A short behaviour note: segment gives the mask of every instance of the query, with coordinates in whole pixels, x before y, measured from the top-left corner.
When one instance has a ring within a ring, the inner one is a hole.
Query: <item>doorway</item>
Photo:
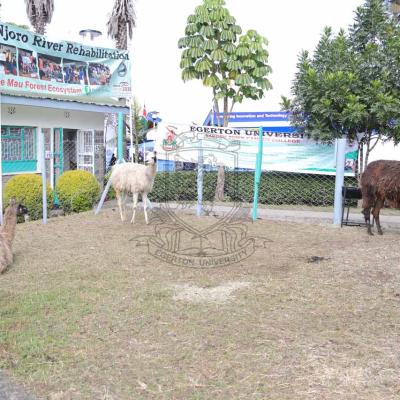
[[[95,150],[94,141],[94,130],[64,129],[63,141],[64,155],[64,171],[73,170],[84,170],[94,174],[94,154]]]
[[[55,188],[59,178],[65,171],[76,170],[85,170],[93,174],[95,171],[95,130],[84,130],[65,128],[42,129],[45,134],[46,158],[46,164],[47,176],[53,189]]]

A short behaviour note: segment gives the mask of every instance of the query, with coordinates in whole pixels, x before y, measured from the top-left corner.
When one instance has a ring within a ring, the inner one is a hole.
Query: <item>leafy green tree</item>
[[[46,25],[50,23],[53,15],[54,9],[54,0],[25,0],[26,7],[26,11],[28,18],[36,33],[43,35],[45,34]]]
[[[228,113],[232,111],[235,104],[240,103],[246,98],[257,100],[261,99],[266,91],[273,87],[267,77],[272,71],[268,63],[267,40],[254,30],[249,30],[246,34],[242,34],[242,28],[236,24],[236,19],[229,13],[224,0],[204,0],[188,18],[184,36],[178,42],[178,47],[182,49],[180,66],[183,81],[198,79],[202,80],[203,85],[212,88],[212,97],[213,107],[218,116],[218,124],[220,124],[219,114],[223,115],[223,125],[228,126]],[[215,196],[216,200],[223,200],[224,194],[224,168],[219,166],[217,185]],[[220,111],[219,101],[222,101],[222,113]]]
[[[204,0],[187,19],[187,25],[185,31],[185,36],[178,40],[178,46],[182,50],[180,66],[183,80],[202,79],[203,85],[212,88],[214,110],[220,115],[219,101],[222,100],[222,110],[224,117],[224,127],[228,121],[228,112],[231,112],[236,103],[241,103],[245,97],[255,100],[262,99],[266,90],[273,88],[266,76],[271,72],[271,68],[268,64],[267,40],[252,29],[242,36],[242,30],[234,18],[224,6],[225,0]]]
[[[364,5],[357,9],[355,19],[347,34],[342,29],[335,37],[330,28],[325,28],[313,55],[303,51],[299,56],[297,70],[292,88],[293,99],[283,98],[282,107],[291,112],[291,120],[298,130],[317,140],[324,142],[332,142],[337,138],[346,137],[351,141],[357,141],[359,148],[359,175],[367,163],[370,153],[380,138],[393,139],[395,143],[400,142],[400,86],[399,82],[400,72],[400,32],[388,11],[384,0],[366,0]]]

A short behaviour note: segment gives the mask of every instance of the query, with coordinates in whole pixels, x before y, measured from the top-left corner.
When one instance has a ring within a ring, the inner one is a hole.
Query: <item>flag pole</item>
[[[131,162],[134,162],[133,156],[134,152],[133,143],[133,122],[132,107],[132,103],[133,99],[131,98],[129,98],[129,110],[130,116],[129,114],[130,128],[130,152]]]

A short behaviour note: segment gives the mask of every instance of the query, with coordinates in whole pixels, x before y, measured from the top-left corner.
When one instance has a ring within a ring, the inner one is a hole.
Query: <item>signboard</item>
[[[29,93],[54,98],[68,98],[72,100],[85,99],[94,101],[100,98],[119,97],[131,97],[131,84],[130,61],[128,51],[89,46],[67,41],[54,42],[43,36],[6,23],[0,23],[0,92],[23,94]]]
[[[187,162],[197,162],[198,156],[198,140],[202,140],[205,164],[210,163],[223,164],[227,167],[245,169],[254,169],[256,160],[259,136],[259,130],[254,128],[243,128],[188,125],[169,125],[162,122],[157,130],[153,130],[151,138],[156,140],[155,150],[159,153],[158,158]],[[334,175],[336,171],[336,153],[334,145],[319,144],[312,140],[306,138],[303,134],[295,132],[292,127],[278,127],[274,130],[264,127],[263,132],[264,147],[262,169],[270,171],[278,171]],[[354,175],[357,145],[348,144],[346,152],[346,161],[345,174]],[[235,165],[231,163],[232,158],[228,153],[233,147],[238,154],[238,158]]]
[[[288,121],[288,113],[284,111],[280,112],[233,112],[229,113],[229,124],[236,123],[252,123],[256,122],[256,123],[276,121]],[[218,119],[217,113],[213,114],[211,110],[205,119],[204,125],[217,125]],[[223,115],[219,114],[220,125],[224,124],[223,123]]]

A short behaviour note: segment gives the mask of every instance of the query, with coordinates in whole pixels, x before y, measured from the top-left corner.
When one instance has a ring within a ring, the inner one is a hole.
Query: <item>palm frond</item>
[[[110,38],[117,41],[120,45],[126,46],[126,45],[121,38],[125,39],[129,35],[130,40],[132,37],[133,29],[136,25],[136,15],[133,4],[133,0],[115,0],[114,6],[110,17],[107,23],[107,31]]]
[[[46,25],[51,22],[54,10],[54,0],[25,0],[26,10],[27,16],[35,31],[40,34],[44,34]]]

